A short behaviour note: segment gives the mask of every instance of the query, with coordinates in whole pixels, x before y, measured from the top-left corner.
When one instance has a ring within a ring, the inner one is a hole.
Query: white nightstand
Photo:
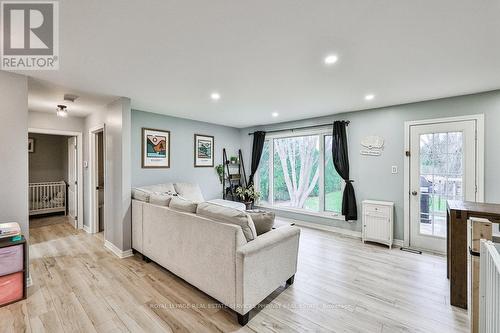
[[[367,200],[362,201],[362,242],[371,241],[388,245],[391,249],[393,241],[393,220],[394,202]]]

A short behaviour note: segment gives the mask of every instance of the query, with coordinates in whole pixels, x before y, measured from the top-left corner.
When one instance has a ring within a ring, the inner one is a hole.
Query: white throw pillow
[[[170,192],[164,193],[159,193],[155,192],[150,194],[149,202],[152,204],[162,206],[169,206],[169,204],[173,196],[174,195]]]
[[[202,193],[200,188],[198,184],[184,183],[175,183],[174,186],[175,192],[181,197],[187,200],[189,200],[195,202],[201,202],[205,201]]]
[[[251,210],[246,212],[251,216],[254,223],[256,229],[257,235],[260,235],[265,233],[271,230],[274,224],[275,218],[275,213],[262,210]]]
[[[132,197],[133,199],[145,202],[149,202],[151,192],[143,190],[144,189],[138,188],[133,188],[132,191]]]
[[[198,204],[192,201],[183,199],[176,196],[175,196],[171,198],[169,205],[169,207],[175,210],[191,213],[196,213],[197,208]]]
[[[168,192],[175,194],[176,192],[173,184],[171,183],[166,183],[164,184],[158,184],[140,187],[139,189],[148,192],[169,193]]]
[[[232,208],[226,207],[219,205],[207,202],[199,203],[196,213],[201,216],[207,217],[211,219],[225,223],[229,223],[239,225],[242,229],[244,235],[247,241],[251,241],[257,237],[257,233],[253,222],[251,217],[245,212]]]

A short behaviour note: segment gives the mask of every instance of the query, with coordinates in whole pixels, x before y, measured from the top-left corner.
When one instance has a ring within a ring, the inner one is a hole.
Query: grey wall
[[[105,222],[104,229],[105,239],[121,250],[131,250],[131,220],[130,211],[131,207],[130,158],[131,147],[130,140],[130,127],[131,119],[130,98],[120,98],[101,109],[94,112],[85,119],[84,141],[88,143],[84,147],[84,161],[90,161],[89,132],[92,128],[103,125],[105,126],[104,136],[105,158],[105,187],[104,210]],[[84,225],[90,226],[90,195],[93,190],[90,186],[90,168],[85,168],[84,173],[85,184],[84,189]]]
[[[68,137],[66,136],[40,134],[36,133],[29,133],[29,138],[33,138],[35,148],[33,153],[29,153],[29,182],[42,182],[67,180],[68,176]]]
[[[0,222],[17,222],[19,223],[26,238],[29,238],[28,215],[28,154],[27,150],[28,122],[28,94],[27,77],[2,71],[0,71],[0,154],[1,158],[0,169]]]
[[[211,135],[215,137],[215,148],[214,165],[222,164],[222,149],[227,148],[228,156],[236,155],[240,145],[240,131],[234,128],[174,117],[133,110],[132,115],[132,187],[171,182],[190,182],[199,184],[205,198],[210,199],[222,197],[222,186],[213,167],[194,168],[194,134]],[[141,131],[142,127],[166,130],[170,130],[171,140],[171,165],[169,169],[141,169]],[[246,170],[250,170],[248,164]]]
[[[364,111],[353,112],[306,120],[244,129],[240,132],[243,151],[246,155],[245,159],[249,165],[251,151],[252,139],[247,133],[259,129],[268,130],[328,123],[337,120],[350,120],[351,124],[348,129],[351,177],[355,181],[354,185],[358,204],[358,214],[361,206],[361,201],[367,199],[387,200],[395,202],[395,239],[403,239],[403,204],[404,198],[403,187],[404,169],[404,121],[477,114],[485,114],[485,201],[495,203],[500,203],[500,178],[498,174],[500,163],[500,132],[498,128],[500,124],[500,91],[430,101],[396,106]],[[368,135],[380,135],[384,137],[386,143],[381,157],[375,157],[363,156],[359,154],[361,138]],[[342,221],[300,215],[301,219],[320,224],[330,225],[358,231],[362,229],[360,221],[349,223]],[[391,174],[391,165],[397,165],[399,169],[399,174]],[[299,218],[297,214],[283,213],[278,214],[292,218]]]

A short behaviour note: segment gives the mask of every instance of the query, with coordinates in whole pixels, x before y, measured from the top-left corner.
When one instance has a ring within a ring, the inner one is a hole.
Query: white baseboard
[[[402,247],[404,246],[404,240],[398,239],[394,239],[393,242],[393,246]]]
[[[357,238],[361,238],[361,232],[341,228],[333,226],[329,226],[320,224],[312,223],[307,222],[298,220],[279,217],[280,220],[284,220],[289,222],[294,223],[299,226],[307,227],[320,230],[332,232],[352,237]]]
[[[90,234],[91,233],[90,228],[89,226],[83,225],[83,229],[85,232]]]
[[[133,254],[132,249],[131,249],[124,251],[121,250],[108,240],[105,240],[104,244],[105,245],[103,246],[112,252],[121,259],[133,256]]]
[[[280,220],[284,220],[291,223],[295,223],[295,225],[316,229],[336,233],[355,238],[362,238],[361,232],[340,228],[341,227],[330,226],[302,221],[288,218],[279,217]],[[393,246],[403,247],[404,241],[399,239],[393,239]]]

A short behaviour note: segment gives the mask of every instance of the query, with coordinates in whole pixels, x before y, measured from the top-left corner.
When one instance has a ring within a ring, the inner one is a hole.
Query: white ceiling
[[[64,87],[55,85],[51,83],[36,79],[30,78],[28,84],[29,88],[28,105],[28,109],[31,111],[56,113],[57,105],[61,104],[67,106],[69,116],[84,117],[95,112],[101,112],[104,106],[117,99],[117,96],[108,96],[71,89]],[[64,99],[64,94],[71,94],[79,97],[74,102],[66,101]]]
[[[254,0],[250,1],[218,0],[211,1],[201,0],[153,1],[85,0],[87,1],[60,1],[60,71],[25,72],[34,77],[52,82],[57,85],[108,96],[126,96],[131,98],[133,108],[239,127],[297,119],[491,90],[500,88],[500,1],[496,0],[395,0],[373,1],[331,0],[300,1],[296,0]],[[338,63],[328,68],[323,65],[323,56],[335,52],[339,57]],[[220,101],[212,102],[208,97],[213,90],[223,95]],[[373,101],[367,102],[363,98],[368,92],[377,95]],[[270,114],[276,110],[281,114],[273,119]]]

